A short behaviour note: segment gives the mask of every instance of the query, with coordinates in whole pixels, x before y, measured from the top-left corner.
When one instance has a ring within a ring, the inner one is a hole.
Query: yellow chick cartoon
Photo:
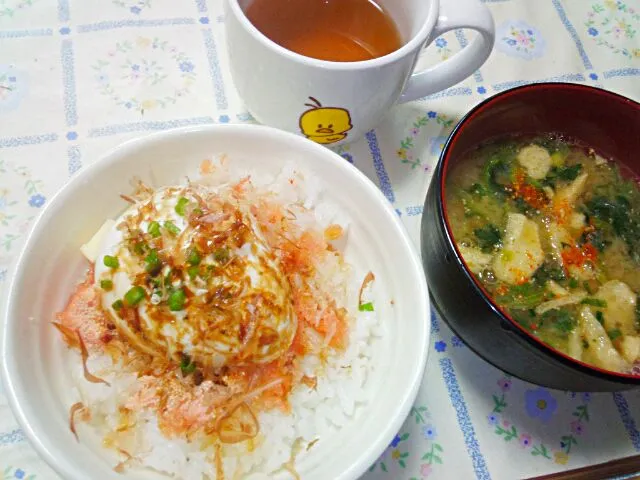
[[[323,107],[319,101],[312,97],[308,97],[314,104],[304,104],[311,108],[304,112],[300,117],[299,123],[302,133],[309,139],[321,144],[331,144],[342,140],[347,137],[347,132],[353,128],[348,110],[342,108],[332,107]]]

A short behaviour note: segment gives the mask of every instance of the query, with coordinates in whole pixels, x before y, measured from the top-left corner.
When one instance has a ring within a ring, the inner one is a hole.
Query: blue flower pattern
[[[5,112],[13,111],[19,107],[23,100],[27,92],[27,88],[26,75],[19,71],[13,66],[0,64],[0,115]]]
[[[556,398],[551,394],[549,390],[539,386],[538,388],[525,391],[525,407],[528,415],[533,418],[539,418],[542,422],[547,422],[550,420],[557,409],[558,405]]]
[[[194,69],[194,64],[189,61],[185,61],[180,63],[179,67],[182,72],[192,72]]]
[[[541,57],[545,54],[546,43],[540,32],[534,27],[522,21],[508,20],[500,25],[496,31],[496,41],[495,48],[499,51],[513,57],[517,57],[526,60],[530,60]]]
[[[191,93],[197,74],[196,65],[188,55],[180,51],[165,40],[140,36],[133,41],[122,41],[115,44],[113,49],[94,62],[93,67],[99,92],[127,110],[133,110],[142,112],[172,105]],[[165,87],[167,83],[175,85],[168,93]],[[112,79],[121,79],[125,81],[112,81]]]
[[[39,208],[43,206],[46,200],[44,196],[40,194],[36,194],[30,197],[28,202],[30,206],[35,208]]]
[[[422,427],[422,434],[425,439],[430,440],[434,440],[437,436],[437,432],[436,428],[432,425],[426,425]]]
[[[4,180],[0,184],[0,272],[6,271],[7,264],[4,255],[12,252],[15,244],[26,232],[36,212],[32,209],[40,209],[46,202],[46,197],[41,191],[43,182],[33,176],[32,172],[24,166],[20,166],[3,160],[0,154],[0,179]],[[25,221],[26,214],[22,219],[15,213],[20,208],[29,210],[31,214]],[[7,189],[4,185],[21,185],[21,189]]]
[[[112,3],[124,9],[135,16],[140,16],[143,11],[151,6],[151,0],[112,0]]]
[[[26,471],[21,468],[17,468],[12,466],[7,466],[4,470],[0,470],[0,480],[11,480],[15,479],[20,480],[36,480],[36,475],[32,474],[28,475]]]
[[[632,60],[640,60],[640,46],[637,39],[637,27],[640,22],[640,10],[631,2],[605,0],[601,2],[595,2],[591,4],[584,26],[590,42],[615,54],[620,54]]]

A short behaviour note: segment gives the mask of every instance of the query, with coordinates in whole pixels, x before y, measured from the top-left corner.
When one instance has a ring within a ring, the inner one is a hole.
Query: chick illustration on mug
[[[347,132],[353,128],[348,110],[336,107],[323,107],[319,101],[313,97],[308,97],[313,103],[304,105],[311,108],[304,112],[300,117],[299,123],[302,133],[309,139],[321,144],[331,144],[343,140],[347,137]]]

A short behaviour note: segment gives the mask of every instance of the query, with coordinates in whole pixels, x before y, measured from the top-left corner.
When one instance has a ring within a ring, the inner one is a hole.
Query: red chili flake
[[[598,251],[591,243],[586,243],[580,247],[574,246],[565,248],[561,254],[563,261],[566,266],[573,265],[580,267],[589,262],[593,264],[596,263]]]
[[[549,201],[545,193],[532,185],[525,182],[526,177],[523,171],[518,171],[514,176],[514,182],[512,186],[513,194],[514,198],[522,198],[523,200],[534,208],[540,209],[547,205]]]

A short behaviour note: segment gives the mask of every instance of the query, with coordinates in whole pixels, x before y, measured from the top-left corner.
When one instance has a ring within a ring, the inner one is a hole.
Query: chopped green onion
[[[146,296],[146,292],[144,288],[140,286],[134,286],[125,294],[124,298],[126,302],[129,306],[135,306],[141,302]]]
[[[182,353],[182,357],[180,366],[181,370],[184,375],[187,375],[194,372],[196,368],[196,366],[195,362],[192,362],[191,358],[187,355]]]
[[[200,270],[198,266],[192,266],[187,269],[187,272],[190,279],[193,280],[198,276]]]
[[[586,305],[590,305],[592,306],[605,308],[607,307],[607,303],[605,300],[589,297],[583,299],[580,303]]]
[[[478,195],[479,196],[484,196],[488,193],[486,188],[482,185],[478,183],[476,183],[471,186],[469,190],[470,192]]]
[[[152,275],[157,275],[160,271],[162,267],[162,264],[157,254],[157,250],[153,249],[145,258],[146,265],[144,270]]]
[[[619,337],[622,336],[622,332],[618,329],[612,329],[614,330],[609,330],[607,333],[611,340],[613,341]]]
[[[569,287],[572,288],[577,288],[579,285],[579,281],[574,278],[570,278],[569,281]]]
[[[197,249],[193,248],[190,252],[187,261],[190,265],[195,266],[199,265],[201,261],[201,257]]]
[[[165,221],[164,224],[164,228],[170,232],[171,234],[176,235],[180,234],[181,231],[173,222],[169,221]]]
[[[374,311],[374,308],[372,303],[370,302],[362,304],[359,305],[359,310],[362,311]]]
[[[100,285],[103,290],[108,291],[112,290],[113,286],[113,284],[112,280],[106,279],[104,279],[100,281]]]
[[[199,215],[203,215],[204,212],[199,208],[195,208],[193,211],[194,214]]]
[[[135,254],[136,253],[138,255],[142,255],[146,252],[147,248],[147,246],[142,242],[138,242],[134,245],[133,249]]]
[[[545,292],[543,288],[531,282],[522,284],[511,286],[506,293],[497,297],[497,302],[511,309],[527,309],[534,308],[545,299]]]
[[[595,315],[596,318],[600,324],[604,325],[604,315],[602,311],[597,311]]]
[[[567,310],[561,309],[552,309],[554,310],[549,310],[542,314],[542,318],[549,321],[556,329],[563,333],[567,334],[571,332],[575,327],[577,322],[573,316]]]
[[[114,310],[118,311],[124,307],[124,304],[122,300],[119,299],[114,302],[111,305]]]
[[[107,255],[105,255],[103,261],[105,266],[106,266],[113,269],[117,269],[119,266],[119,262],[117,258],[113,256]]]
[[[183,289],[173,290],[169,296],[168,300],[168,304],[171,311],[179,311],[183,309],[186,301],[186,295]]]
[[[175,211],[178,215],[183,216],[185,215],[185,207],[188,205],[189,201],[186,197],[181,197],[178,201],[175,207]]]
[[[147,230],[150,235],[154,238],[161,236],[160,225],[157,221],[153,221],[149,223]]]
[[[229,250],[226,248],[218,248],[218,249],[214,251],[213,255],[215,260],[218,262],[222,263],[226,263],[229,259]]]
[[[206,281],[208,281],[211,276],[213,272],[215,267],[212,265],[206,265],[206,267],[204,271],[200,270],[199,275]]]

